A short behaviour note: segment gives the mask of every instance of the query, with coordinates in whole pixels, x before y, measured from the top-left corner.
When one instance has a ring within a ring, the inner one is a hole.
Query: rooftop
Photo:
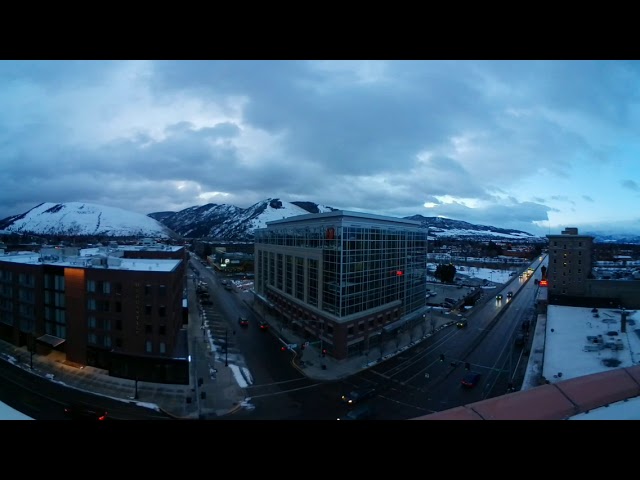
[[[621,320],[623,309],[596,309],[551,305],[547,309],[547,320],[545,336],[545,350],[542,376],[552,383],[562,379],[573,378],[622,367],[629,367],[640,364],[640,314],[635,311],[626,311],[626,332],[622,331]]]
[[[351,211],[336,210],[336,211],[325,212],[321,213],[304,215],[298,215],[284,219],[266,222],[268,226],[295,223],[307,221],[313,221],[326,219],[341,218],[347,218],[354,221],[366,221],[387,222],[395,224],[400,224],[413,227],[419,227],[421,223],[417,221],[387,216]]]
[[[103,255],[88,255],[61,257],[59,260],[55,259],[46,260],[38,253],[31,252],[31,253],[4,255],[0,256],[0,261],[38,265],[42,264],[76,268],[110,269],[115,270],[146,271],[151,271],[168,272],[172,271],[180,264],[181,260],[177,259],[131,259],[119,257],[111,257]],[[102,262],[97,264],[94,262]]]

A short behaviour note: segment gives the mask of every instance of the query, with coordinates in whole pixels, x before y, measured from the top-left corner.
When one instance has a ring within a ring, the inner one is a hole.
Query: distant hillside
[[[410,220],[419,221],[425,228],[428,227],[431,234],[437,237],[446,237],[484,239],[540,240],[543,238],[522,231],[511,229],[505,229],[491,226],[471,224],[467,222],[439,217],[425,217],[421,215],[415,215],[405,218]]]
[[[261,201],[248,208],[244,209],[235,206],[210,204],[191,207],[175,213],[159,212],[148,214],[184,236],[191,238],[209,237],[237,241],[250,241],[253,237],[253,230],[267,226],[266,222],[298,215],[334,211],[340,209],[306,201],[285,202],[276,198]],[[421,222],[425,228],[429,227],[430,237],[457,238],[473,238],[478,240],[501,239],[541,241],[545,239],[521,231],[467,223],[467,222],[436,217],[425,217],[420,214],[405,218]]]
[[[177,234],[160,222],[148,216],[118,208],[87,203],[69,202],[67,203],[43,203],[22,214],[12,216],[0,221],[0,230],[6,230],[13,233],[41,235],[70,236],[87,236],[177,238]]]
[[[160,221],[173,230],[188,238],[196,238],[207,237],[238,241],[250,241],[253,237],[253,230],[266,227],[266,222],[298,215],[336,210],[334,208],[320,205],[310,202],[284,202],[276,198],[263,200],[245,209],[231,205],[208,204],[203,206],[194,206],[169,215],[165,212],[150,213],[149,216]]]

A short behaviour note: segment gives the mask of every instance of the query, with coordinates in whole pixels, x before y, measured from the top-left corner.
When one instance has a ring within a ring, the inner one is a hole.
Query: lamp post
[[[32,371],[33,367],[33,363],[34,347],[34,337],[33,332],[31,332],[30,341],[30,368]]]
[[[229,330],[225,329],[225,367],[228,367],[228,331]]]

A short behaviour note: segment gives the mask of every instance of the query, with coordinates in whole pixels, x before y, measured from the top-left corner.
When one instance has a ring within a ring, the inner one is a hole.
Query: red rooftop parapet
[[[571,379],[561,382],[555,384],[578,408],[580,412],[585,412],[602,406],[607,405],[640,395],[640,383],[630,375],[626,368],[622,368],[611,371],[597,373]]]

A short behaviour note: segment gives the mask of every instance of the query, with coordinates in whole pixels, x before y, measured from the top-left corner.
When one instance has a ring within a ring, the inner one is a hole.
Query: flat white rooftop
[[[595,312],[588,308],[549,305],[547,312],[544,353],[543,375],[550,383],[614,369],[640,365],[640,314],[636,311],[627,311],[626,333],[621,331],[621,309],[599,309]]]
[[[149,271],[168,272],[173,271],[180,264],[181,260],[175,259],[130,259],[119,257],[108,257],[108,269],[115,270],[142,271]],[[67,257],[62,261],[50,260],[40,261],[41,257],[39,253],[29,253],[31,254],[9,255],[0,256],[0,262],[3,261],[26,264],[54,265],[64,267],[95,269],[107,269],[107,267],[98,265],[90,266],[92,256]]]

